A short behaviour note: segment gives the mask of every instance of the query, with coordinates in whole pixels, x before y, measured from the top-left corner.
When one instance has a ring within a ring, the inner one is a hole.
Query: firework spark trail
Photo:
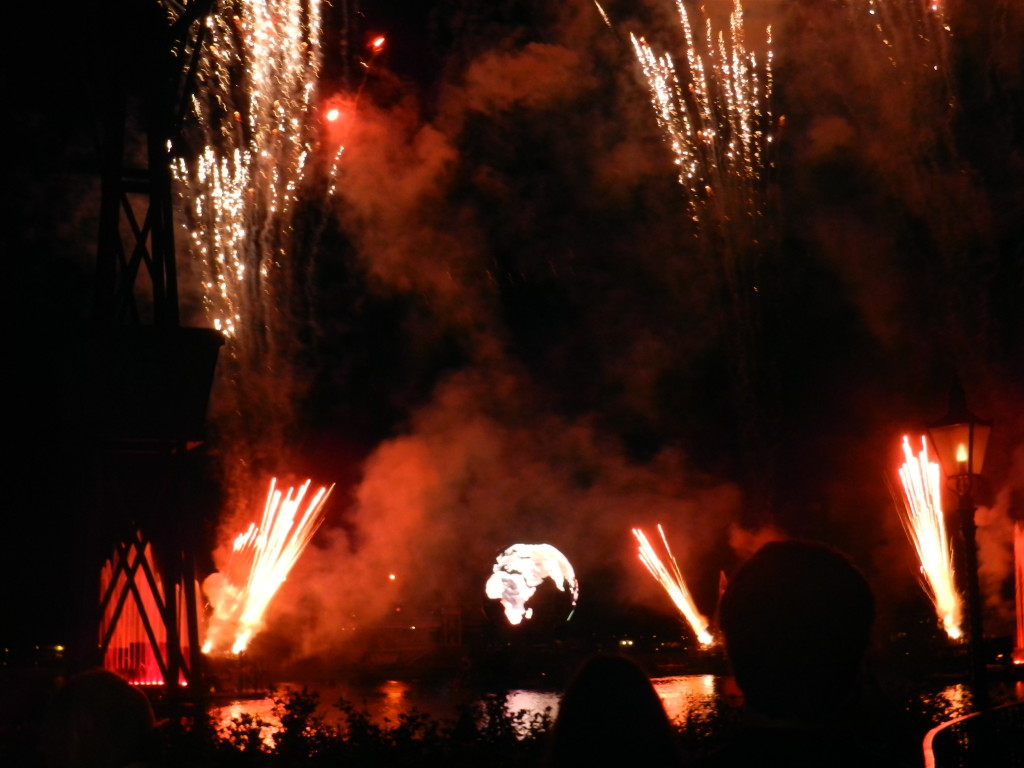
[[[684,581],[677,562],[672,554],[661,525],[659,523],[658,530],[672,570],[669,569],[658,555],[641,529],[634,528],[633,533],[638,542],[640,559],[651,574],[665,590],[679,611],[688,622],[702,645],[711,645],[714,639],[708,630],[708,620],[700,614]]]
[[[689,213],[703,235],[715,239],[714,248],[726,248],[733,259],[757,246],[763,217],[762,180],[767,164],[767,151],[772,138],[768,128],[771,124],[770,98],[772,88],[770,30],[769,43],[763,67],[758,64],[755,54],[746,47],[742,5],[736,0],[730,17],[728,37],[722,31],[716,36],[708,19],[703,43],[698,45],[684,2],[676,0],[684,41],[689,79],[684,88],[671,55],[655,53],[644,37],[629,35],[647,81],[656,118],[672,150],[678,170],[677,177],[686,194]]]
[[[297,489],[291,487],[282,493],[275,477],[271,482],[260,524],[253,523],[235,539],[231,558],[225,571],[226,584],[221,587],[213,605],[214,613],[204,646],[204,652],[225,645],[230,640],[232,654],[245,651],[254,634],[261,628],[266,609],[321,523],[323,507],[333,487],[321,487],[306,503],[306,495],[312,482],[308,479]]]
[[[209,42],[201,52],[198,92],[192,102],[205,147],[193,164],[181,157],[174,170],[190,202],[191,238],[194,254],[204,268],[207,309],[215,326],[234,338],[242,333],[241,321],[250,326],[248,333],[263,334],[273,321],[272,308],[262,301],[283,298],[274,288],[274,280],[287,274],[282,265],[291,250],[293,209],[308,166],[317,131],[313,101],[322,59],[320,35],[321,9],[319,0],[238,0],[224,4],[207,19]]]
[[[941,501],[941,471],[938,463],[929,460],[926,439],[922,436],[920,453],[914,457],[908,438],[904,435],[902,447],[905,459],[899,470],[904,492],[904,511],[900,518],[920,560],[922,575],[939,619],[950,638],[957,639],[962,636],[961,621],[961,601],[955,586],[952,546],[947,535]]]
[[[939,0],[927,0],[923,2],[906,2],[899,0],[862,0],[862,4],[852,6],[856,13],[867,15],[869,24],[875,29],[879,39],[888,52],[890,64],[902,70],[912,67],[941,74],[943,85],[950,86],[949,49],[952,32],[944,3]]]

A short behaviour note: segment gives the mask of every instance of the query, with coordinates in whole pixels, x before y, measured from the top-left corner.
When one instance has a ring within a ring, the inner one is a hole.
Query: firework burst
[[[206,586],[213,610],[203,648],[204,652],[229,648],[235,655],[245,650],[254,635],[262,626],[267,607],[321,523],[322,511],[333,486],[320,488],[306,501],[311,482],[307,480],[298,488],[278,489],[276,478],[271,481],[260,524],[253,523],[235,538],[229,560],[224,570],[208,579]]]
[[[708,629],[708,620],[700,614],[682,576],[677,562],[671,551],[660,523],[658,530],[668,561],[669,565],[659,556],[641,529],[634,528],[633,533],[638,542],[640,559],[651,574],[665,590],[680,613],[688,622],[702,645],[707,646],[713,644],[713,638]]]
[[[904,491],[904,504],[901,520],[918,555],[923,579],[944,629],[950,638],[959,639],[962,635],[961,601],[955,587],[952,547],[947,535],[941,500],[941,473],[939,464],[929,460],[926,441],[922,436],[920,452],[914,457],[908,438],[904,436],[902,446],[905,460],[898,471]]]

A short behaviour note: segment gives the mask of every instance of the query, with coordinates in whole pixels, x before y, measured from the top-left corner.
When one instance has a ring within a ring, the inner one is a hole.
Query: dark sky
[[[493,554],[519,540],[544,540],[561,548],[576,565],[586,601],[588,576],[626,603],[665,605],[636,560],[629,528],[663,523],[699,600],[710,613],[719,571],[728,571],[763,536],[819,537],[849,551],[895,607],[919,595],[913,564],[892,496],[900,437],[943,415],[951,378],[960,375],[973,410],[995,421],[978,522],[993,631],[1007,632],[1012,519],[1022,517],[1024,368],[1022,132],[1024,15],[1009,2],[950,9],[953,37],[944,59],[956,109],[925,65],[931,53],[893,16],[895,47],[885,50],[854,4],[757,2],[746,6],[747,34],[755,47],[773,27],[775,144],[763,186],[764,236],[738,286],[726,281],[724,258],[695,233],[627,37],[636,31],[684,58],[671,2],[608,2],[609,30],[590,1],[481,3],[443,0],[433,3],[364,2],[362,35],[385,33],[388,47],[371,61],[354,115],[343,129],[346,152],[336,197],[300,215],[302,288],[281,331],[291,339],[273,381],[289,397],[280,411],[242,416],[280,420],[263,443],[232,419],[253,403],[221,379],[214,386],[211,416],[217,456],[251,455],[251,482],[264,487],[258,469],[340,483],[324,527],[274,610],[309,623],[305,651],[336,641],[329,618],[383,604],[376,581],[385,569],[408,575],[405,600],[471,603],[482,590]],[[5,206],[15,222],[4,238],[13,262],[19,408],[32,413],[12,479],[17,491],[5,553],[31,552],[41,571],[55,558],[67,575],[75,548],[67,539],[89,463],[77,454],[58,406],[65,382],[50,353],[91,317],[97,188],[90,169],[96,62],[110,28],[83,17],[61,31],[33,74],[15,81],[19,98]],[[351,106],[338,54],[332,26],[319,96]],[[60,582],[23,590],[17,566],[3,580],[24,610],[61,595]],[[184,264],[181,292],[185,323],[202,325],[196,270]],[[250,394],[264,391],[266,376],[250,373]],[[225,494],[236,506],[243,495],[233,486]],[[737,329],[738,312],[754,324]]]

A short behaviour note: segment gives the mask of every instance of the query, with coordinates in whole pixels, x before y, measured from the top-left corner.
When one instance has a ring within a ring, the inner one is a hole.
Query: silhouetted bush
[[[334,705],[340,714],[335,725],[327,723],[318,714],[319,694],[304,689],[277,698],[275,712],[279,726],[247,713],[234,718],[227,724],[217,724],[207,715],[167,722],[163,728],[165,765],[177,768],[265,768],[339,766],[351,768],[386,766],[397,768],[441,765],[452,768],[486,765],[495,768],[535,763],[544,750],[552,721],[551,713],[506,712],[503,695],[487,695],[479,706],[461,709],[453,721],[439,721],[415,710],[377,724],[366,710],[343,699]]]

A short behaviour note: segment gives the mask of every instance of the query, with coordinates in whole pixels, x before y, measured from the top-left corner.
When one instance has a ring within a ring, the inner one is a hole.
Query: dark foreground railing
[[[1024,700],[966,716],[943,723],[926,733],[923,744],[925,768],[1024,768]]]

